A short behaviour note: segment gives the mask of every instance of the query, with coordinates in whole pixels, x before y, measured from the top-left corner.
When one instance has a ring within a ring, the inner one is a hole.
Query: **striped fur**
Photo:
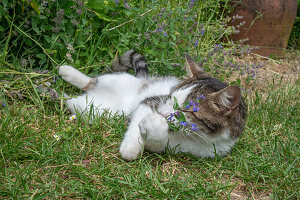
[[[112,70],[115,72],[127,72],[130,68],[134,70],[137,77],[144,77],[148,76],[149,73],[148,66],[143,56],[133,50],[129,50],[119,58],[116,59],[112,64]]]

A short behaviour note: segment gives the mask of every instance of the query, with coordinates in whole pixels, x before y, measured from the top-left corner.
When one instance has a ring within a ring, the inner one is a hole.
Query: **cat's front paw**
[[[166,119],[164,118],[160,115],[156,113],[152,113],[148,115],[139,123],[139,125],[140,131],[145,140],[162,140],[166,138],[168,133],[168,125]]]
[[[129,140],[125,138],[122,143],[120,147],[120,151],[121,155],[124,159],[129,161],[132,160],[136,159],[141,151],[142,151],[142,145],[143,147],[142,141]]]

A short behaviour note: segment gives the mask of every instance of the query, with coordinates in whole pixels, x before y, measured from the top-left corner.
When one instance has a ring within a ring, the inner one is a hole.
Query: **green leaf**
[[[45,51],[47,51],[49,53],[57,53],[57,50],[45,49]]]
[[[103,15],[95,11],[94,12],[98,18],[99,18],[105,21],[110,22],[114,22],[117,20],[110,19]]]
[[[35,11],[39,16],[40,14],[39,5],[38,4],[35,0],[31,0],[29,3],[31,6]]]
[[[42,65],[43,64],[47,61],[46,56],[45,54],[37,54],[36,57],[40,58],[39,64]]]
[[[32,40],[27,38],[24,38],[24,42],[29,46],[32,46],[33,44]]]
[[[37,18],[33,18],[31,19],[32,29],[38,34],[40,34],[40,31],[37,24]]]
[[[72,6],[76,5],[74,1],[70,0],[59,0],[58,3],[60,8],[64,10],[64,14],[68,16],[75,13],[71,12],[73,11]]]
[[[236,80],[237,85],[240,86],[241,85],[241,81],[238,77]]]
[[[186,122],[187,121],[183,113],[181,111],[179,116],[178,118],[175,114],[176,119],[181,122],[181,121],[185,121]]]
[[[175,132],[178,132],[179,131],[179,127],[176,125],[172,123],[169,123],[169,128]]]
[[[2,0],[2,2],[5,8],[7,7],[8,1],[9,0]]]
[[[174,110],[178,110],[179,108],[179,106],[178,101],[176,97],[174,97],[174,101],[173,108]]]

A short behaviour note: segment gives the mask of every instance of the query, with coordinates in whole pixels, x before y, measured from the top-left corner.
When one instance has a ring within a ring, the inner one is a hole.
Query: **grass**
[[[263,64],[263,69],[251,59],[233,56],[240,52],[248,52],[248,47],[220,41],[232,33],[232,27],[225,26],[228,21],[219,0],[213,3],[204,1],[147,1],[128,1],[130,9],[126,8],[121,1],[116,5],[115,1],[109,1],[104,5],[101,0],[88,1],[87,5],[73,1],[49,1],[47,5],[38,6],[41,2],[37,0],[29,3],[20,1],[4,1],[0,4],[1,18],[0,62],[0,198],[9,199],[295,199],[299,198],[299,131],[299,67],[300,53],[295,51],[284,60],[264,59],[259,58],[259,62]],[[112,116],[108,113],[95,120],[90,124],[81,119],[72,121],[62,101],[51,94],[42,95],[37,91],[36,86],[49,81],[51,89],[76,95],[80,92],[58,78],[57,64],[70,64],[87,73],[94,75],[107,71],[113,58],[133,47],[146,56],[152,74],[183,76],[184,69],[178,65],[183,63],[184,52],[188,52],[201,63],[203,68],[220,79],[239,84],[243,87],[249,109],[247,125],[242,137],[229,155],[212,159],[196,158],[187,154],[156,154],[145,152],[136,160],[131,162],[123,161],[118,150],[128,123],[126,116]],[[249,73],[243,76],[239,74],[238,67]],[[53,135],[61,136],[58,141]]]
[[[299,85],[291,83],[280,87],[267,86],[267,92],[256,91],[249,95],[247,99],[249,108],[248,122],[243,136],[228,156],[213,159],[195,158],[190,155],[153,154],[146,152],[137,161],[127,162],[120,157],[118,149],[126,128],[127,119],[123,116],[103,116],[91,124],[85,123],[80,119],[73,121],[69,120],[69,114],[60,109],[56,110],[48,106],[42,107],[31,102],[18,101],[13,104],[2,106],[0,113],[1,123],[0,133],[1,155],[0,167],[1,175],[0,196],[4,198],[46,199],[53,198],[130,199],[134,198],[145,199],[180,199],[184,198],[207,199],[260,199],[264,197],[274,199],[297,199],[299,192]],[[52,135],[59,134],[61,138],[58,142]],[[54,108],[60,105],[60,101],[53,101]],[[48,104],[45,99],[41,99],[42,103]]]

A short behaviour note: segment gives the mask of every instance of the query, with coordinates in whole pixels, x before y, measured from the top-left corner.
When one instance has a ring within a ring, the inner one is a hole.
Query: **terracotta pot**
[[[246,42],[251,46],[258,46],[259,50],[255,50],[251,53],[256,53],[260,55],[268,57],[272,56],[281,57],[284,55],[284,49],[287,47],[289,36],[291,32],[297,12],[297,0],[244,0],[236,1],[232,0],[230,3],[236,6],[233,11],[230,15],[232,17],[237,15],[244,17],[241,19],[236,19],[229,25],[234,25],[236,26],[245,20],[245,24],[239,28],[239,33],[231,35],[229,39],[236,41],[247,38],[250,39]]]

